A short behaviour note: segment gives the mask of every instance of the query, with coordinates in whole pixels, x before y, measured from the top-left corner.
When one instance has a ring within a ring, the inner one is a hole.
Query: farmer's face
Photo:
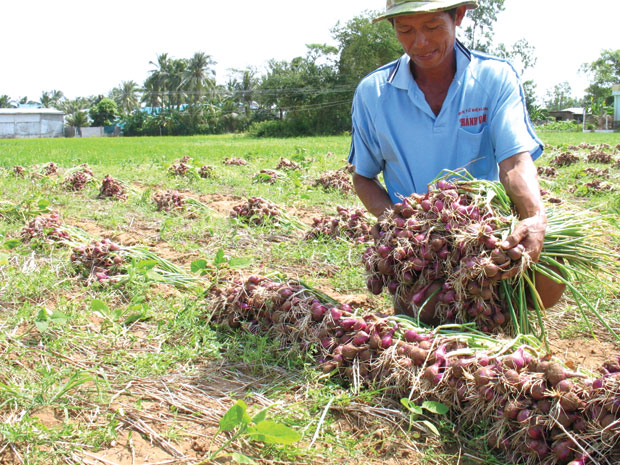
[[[453,58],[456,25],[460,25],[466,10],[465,7],[459,7],[455,20],[446,12],[427,13],[398,16],[394,18],[394,27],[396,35],[404,50],[409,56],[418,70],[435,70],[440,69],[444,66],[451,66]]]

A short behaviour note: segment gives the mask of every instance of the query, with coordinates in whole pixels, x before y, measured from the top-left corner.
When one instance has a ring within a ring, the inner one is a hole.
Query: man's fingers
[[[521,226],[517,226],[511,235],[509,235],[501,244],[502,249],[509,249],[514,247],[518,244],[524,239],[527,234],[527,228]]]

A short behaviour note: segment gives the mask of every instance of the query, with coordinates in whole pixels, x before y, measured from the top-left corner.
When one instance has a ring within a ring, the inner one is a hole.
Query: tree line
[[[61,91],[43,92],[38,102],[29,102],[27,98],[20,99],[20,103],[37,103],[44,107],[61,109],[66,115],[67,124],[74,126],[121,124],[125,135],[181,135],[247,132],[256,136],[276,137],[337,134],[350,130],[350,107],[356,84],[369,72],[401,56],[403,52],[388,21],[371,24],[376,12],[365,12],[345,23],[337,23],[330,32],[337,46],[310,44],[306,46],[306,53],[289,61],[268,60],[263,74],[254,68],[232,70],[225,84],[217,84],[213,57],[200,51],[189,58],[175,58],[164,52],[150,63],[151,69],[143,83],[124,81],[105,95],[67,99]],[[608,111],[612,102],[611,85],[620,81],[620,50],[604,50],[598,60],[583,65],[581,71],[589,74],[591,82],[582,101],[575,99],[568,83],[560,83],[548,92],[544,100],[545,109],[535,103],[536,84],[532,81],[524,81],[524,88],[530,115],[534,121],[546,118],[545,111],[584,105],[601,112]],[[536,64],[535,50],[524,38],[513,44],[494,43],[493,29],[497,16],[505,7],[505,0],[481,0],[479,8],[470,11],[459,33],[461,41],[471,49],[487,52],[510,60],[521,74]],[[0,108],[18,104],[6,95],[0,95]]]

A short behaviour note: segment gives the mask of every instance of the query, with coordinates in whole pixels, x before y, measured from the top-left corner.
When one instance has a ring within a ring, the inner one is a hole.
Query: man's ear
[[[463,20],[467,10],[467,6],[462,5],[462,6],[457,7],[455,22],[456,26],[460,26]]]

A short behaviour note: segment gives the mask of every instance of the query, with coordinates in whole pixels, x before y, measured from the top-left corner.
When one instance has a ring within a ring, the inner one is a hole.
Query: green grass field
[[[240,438],[230,444],[215,463],[232,463],[243,459],[223,453],[241,452],[258,463],[407,464],[503,463],[479,439],[480,431],[461,431],[449,419],[437,419],[440,436],[420,436],[396,401],[384,398],[381,392],[355,392],[338,380],[324,377],[304,351],[284,350],[271,337],[233,331],[210,323],[212,301],[205,297],[206,290],[237,278],[274,273],[303,281],[329,295],[373,312],[391,312],[391,300],[386,296],[373,296],[367,291],[361,256],[366,246],[343,241],[305,241],[297,222],[310,226],[313,217],[335,215],[335,206],[361,206],[355,195],[313,185],[320,174],[345,167],[349,144],[348,137],[257,140],[239,136],[206,137],[25,140],[0,140],[0,243],[0,396],[0,464],[94,464],[199,463],[226,441],[226,435],[216,435],[219,421],[237,399],[245,399],[252,413],[269,406],[269,417],[300,432],[302,440],[286,447]],[[39,240],[19,241],[25,225],[43,211],[57,211],[66,224],[78,228],[91,238],[108,238],[124,246],[144,247],[178,267],[175,277],[156,273],[156,262],[144,258],[127,264],[124,280],[100,285],[70,260],[72,249]],[[618,234],[620,169],[601,163],[587,163],[583,158],[575,165],[558,169],[555,177],[541,176],[541,185],[567,206],[590,209],[609,215],[610,237]],[[609,334],[593,320],[595,339],[571,302],[569,298],[546,316],[556,351],[569,351],[573,340],[603,356],[619,349]],[[283,206],[290,218],[277,225],[250,227],[230,218],[230,209],[255,195]],[[545,143],[553,147],[536,164],[546,166],[571,144],[620,145],[620,134],[540,133]],[[585,291],[614,329],[620,328],[618,309],[619,283],[611,281],[609,290],[585,283]],[[195,202],[183,211],[157,211],[152,195],[174,188]],[[83,163],[90,165],[95,179],[80,191],[69,191],[63,183],[72,168]],[[213,166],[213,178],[171,175],[169,167],[187,155],[194,167]],[[127,201],[97,198],[105,174],[121,180],[127,191]],[[300,170],[279,170],[281,177],[273,185],[252,177],[262,169],[274,169],[283,157],[298,163]],[[226,157],[242,157],[248,164],[239,167],[222,163]],[[49,161],[59,165],[58,175],[41,174]],[[620,243],[612,237],[604,246],[620,250]],[[15,164],[24,167],[24,176],[15,175]],[[184,287],[171,285],[182,279],[192,283]],[[605,184],[588,187],[597,178]]]

